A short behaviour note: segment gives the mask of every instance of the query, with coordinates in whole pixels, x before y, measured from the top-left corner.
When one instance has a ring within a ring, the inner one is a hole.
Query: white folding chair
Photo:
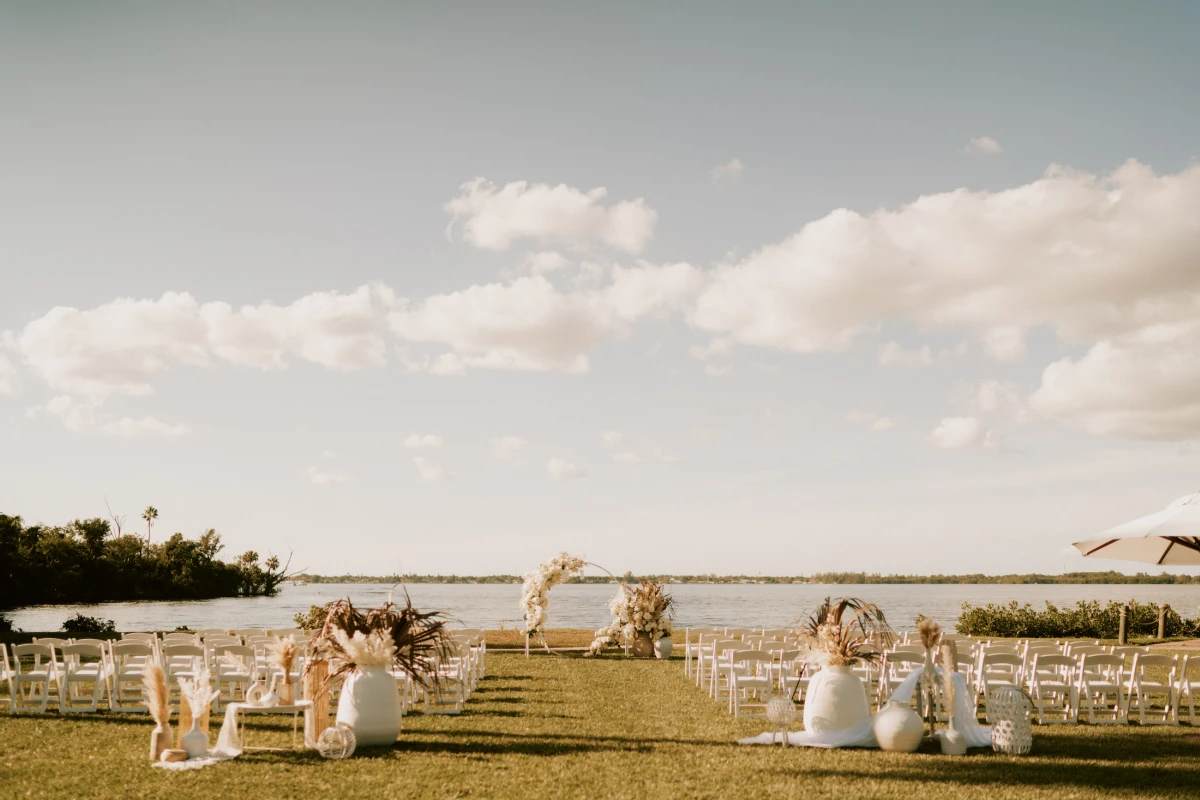
[[[424,688],[424,714],[460,714],[466,699],[468,677],[464,671],[467,666],[464,661],[463,647],[461,643],[451,641],[448,645],[446,657],[441,659],[435,668],[432,682]]]
[[[735,650],[730,655],[730,664],[729,711],[737,718],[743,716],[742,712],[745,707],[760,708],[765,716],[767,704],[772,696],[773,682],[771,672],[774,658],[771,653],[760,650]]]
[[[1077,671],[1079,714],[1080,719],[1086,709],[1089,724],[1127,724],[1126,689],[1124,679],[1124,661],[1122,657],[1105,654],[1086,654],[1081,657]]]
[[[880,708],[888,701],[891,695],[910,674],[915,669],[923,669],[925,658],[924,652],[913,652],[908,649],[903,650],[885,653],[878,685],[876,703]],[[918,697],[918,693],[914,693],[914,698]]]
[[[247,645],[219,644],[213,648],[212,657],[214,688],[218,694],[216,701],[218,711],[228,704],[245,700],[247,692],[260,673],[255,649]]]
[[[1178,725],[1177,690],[1178,657],[1174,655],[1152,654],[1136,654],[1134,659],[1128,682],[1126,700],[1126,715],[1131,716],[1133,709],[1137,708],[1139,725],[1158,724]],[[1166,672],[1165,678],[1150,674],[1151,669],[1159,673]],[[1161,711],[1153,702],[1155,697],[1161,698]]]
[[[12,648],[13,661],[12,670],[12,687],[10,695],[10,712],[15,713],[46,712],[50,695],[58,685],[58,677],[54,653],[51,644],[15,644]],[[31,663],[27,665],[23,663],[22,659],[28,659]]]
[[[1057,653],[1041,654],[1035,652],[1026,675],[1027,683],[1039,724],[1078,722],[1078,687],[1075,673],[1078,664],[1074,658]]]
[[[1181,708],[1186,697],[1187,701],[1189,714],[1189,725],[1196,726],[1196,693],[1200,691],[1200,656],[1184,655],[1180,669],[1177,691],[1177,703]]]
[[[992,691],[1002,686],[1011,686],[1019,688],[1022,686],[1022,667],[1024,663],[1023,657],[1012,652],[989,649],[981,651],[976,673],[975,711],[977,715],[981,699],[987,706]],[[990,709],[986,711],[988,721],[991,722]]]
[[[108,694],[110,711],[122,713],[139,713],[148,711],[142,702],[143,695],[142,684],[144,669],[156,658],[153,646],[145,639],[132,639],[111,642],[109,648],[109,684]]]
[[[61,649],[64,667],[61,689],[59,695],[59,707],[61,713],[95,712],[99,709],[99,703],[104,697],[108,678],[105,647],[94,644],[70,644]]]

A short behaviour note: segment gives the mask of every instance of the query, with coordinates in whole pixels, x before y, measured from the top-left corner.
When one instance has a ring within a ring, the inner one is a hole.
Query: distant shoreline
[[[819,573],[809,576],[632,575],[627,573],[622,580],[628,582],[646,579],[662,583],[706,585],[721,584],[882,585],[1023,585],[1051,584],[1072,585],[1145,585],[1200,584],[1200,575],[1172,574],[1152,575],[1144,573],[1129,575],[1113,571],[1099,572],[1076,572],[1053,575],[1035,573],[996,575],[972,574],[950,575],[887,575],[856,573]],[[396,574],[381,576],[353,575],[334,576],[298,575],[291,579],[294,583],[315,584],[377,583],[382,584],[521,584],[523,577],[515,575],[496,575],[480,576]],[[566,583],[601,584],[613,583],[614,579],[608,576],[587,575],[570,579]]]

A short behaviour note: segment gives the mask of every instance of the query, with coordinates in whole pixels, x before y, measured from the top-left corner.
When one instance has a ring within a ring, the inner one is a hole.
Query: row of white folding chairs
[[[245,692],[254,681],[273,678],[297,683],[302,669],[305,644],[301,646],[301,656],[290,675],[285,677],[279,669],[260,661],[253,648],[243,645],[217,643],[210,649],[194,644],[154,644],[144,638],[120,640],[43,640],[13,646],[11,661],[7,647],[0,654],[3,679],[9,683],[10,707],[13,711],[44,711],[52,698],[57,699],[61,711],[95,711],[106,698],[111,711],[144,712],[141,701],[143,671],[150,662],[157,661],[165,668],[172,693],[177,695],[180,678],[195,678],[202,668],[208,668],[220,693],[216,708],[245,697]]]
[[[1135,710],[1139,724],[1178,724],[1181,712],[1186,702],[1189,724],[1196,725],[1196,708],[1200,686],[1200,657],[1157,654],[1139,651],[1132,654],[1132,665],[1127,668],[1126,653],[1085,653],[1074,656],[1036,653],[1018,677],[1028,688],[1038,720],[1044,724],[1078,722],[1085,714],[1091,724],[1123,724],[1129,722]],[[1013,662],[1008,665],[1015,670],[1023,668]]]
[[[403,681],[402,694],[406,703],[422,702],[424,714],[460,714],[486,672],[486,637],[483,629],[462,629],[451,632],[445,655],[436,659],[430,670],[430,677],[424,684],[416,681],[394,669],[398,681]]]

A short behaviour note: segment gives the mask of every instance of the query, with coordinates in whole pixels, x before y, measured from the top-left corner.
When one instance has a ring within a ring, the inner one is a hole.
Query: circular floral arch
[[[535,570],[524,575],[523,593],[521,602],[524,613],[526,642],[526,655],[529,651],[529,640],[536,635],[548,650],[544,632],[548,618],[549,598],[550,589],[571,577],[579,575],[585,566],[594,566],[606,572],[603,568],[585,561],[582,557],[575,556],[564,552],[538,565]]]

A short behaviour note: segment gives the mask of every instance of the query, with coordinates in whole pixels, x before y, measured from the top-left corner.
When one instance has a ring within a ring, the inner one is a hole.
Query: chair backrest
[[[115,660],[128,657],[148,657],[153,655],[153,647],[147,642],[143,640],[121,640],[110,643],[110,651]]]
[[[196,633],[182,632],[163,633],[162,640],[163,643],[181,643],[194,644],[199,643],[199,637]]]
[[[727,638],[737,638],[739,639],[745,636],[752,635],[754,634],[754,630],[750,628],[741,628],[731,627],[725,629],[725,634]]]
[[[267,635],[265,629],[238,629],[234,632],[240,637],[257,636],[262,636]]]
[[[898,653],[889,653],[885,655],[885,664],[887,668],[897,671],[907,668],[923,667],[925,659],[924,654],[916,654],[905,652]]]
[[[1067,650],[1066,655],[1077,658],[1088,655],[1109,655],[1111,651],[1106,647],[1095,645],[1074,645]]]
[[[1004,643],[988,643],[982,651],[986,654],[1001,654],[1017,656],[1021,654],[1019,648],[1015,645]]]
[[[162,650],[164,658],[169,659],[181,657],[203,658],[205,654],[205,648],[199,645],[187,644],[169,644],[163,646]]]
[[[1032,665],[1035,677],[1039,671],[1052,670],[1058,672],[1063,670],[1064,668],[1069,671],[1075,669],[1078,665],[1076,660],[1072,657],[1059,654],[1044,654],[1038,653],[1033,656]]]
[[[1113,673],[1118,681],[1124,666],[1124,658],[1102,653],[1088,653],[1083,655],[1079,663],[1079,673],[1084,680],[1096,677],[1099,673],[1106,675]]]
[[[1111,649],[1111,654],[1127,658],[1132,658],[1141,655],[1150,653],[1149,647],[1117,646]]]
[[[214,634],[204,638],[203,643],[204,647],[211,649],[220,645],[241,645],[243,641],[238,637],[225,634]]]
[[[1155,668],[1164,668],[1170,670],[1173,678],[1174,671],[1178,666],[1178,656],[1174,655],[1156,654],[1139,654],[1134,657],[1133,665],[1131,671],[1135,675],[1141,676],[1146,669]]]
[[[229,635],[229,629],[216,629],[210,628],[208,629],[202,629],[195,632],[202,639],[203,639],[211,635],[220,635],[225,636]]]
[[[12,645],[14,674],[22,674],[21,658],[32,658],[39,667],[43,659],[50,663],[53,659],[53,648],[50,644],[34,643]]]
[[[888,654],[898,654],[917,655],[923,659],[925,654],[924,648],[918,645],[900,645],[893,648]]]
[[[732,651],[731,659],[734,664],[744,665],[753,664],[770,664],[774,662],[774,658],[772,654],[761,650],[745,649]]]
[[[745,644],[739,640],[733,639],[718,639],[713,642],[714,652],[719,655],[723,655],[731,651],[745,649]]]
[[[793,632],[785,628],[777,628],[773,629],[764,629],[762,635],[775,639],[781,640],[792,634],[791,633]]]
[[[228,655],[246,659],[248,663],[252,663],[255,658],[255,651],[253,647],[247,645],[225,644],[221,644],[214,647],[213,654],[217,659],[224,655]]]
[[[72,642],[68,639],[54,637],[34,637],[31,641],[34,643],[50,645],[58,649],[68,645]]]
[[[1024,661],[1020,656],[1012,653],[1004,652],[996,652],[989,650],[983,653],[981,665],[985,668],[991,666],[1008,666],[1019,667],[1023,665]]]
[[[125,632],[121,634],[123,640],[140,640],[157,641],[157,634],[150,632]]]
[[[89,658],[99,660],[103,660],[105,656],[105,647],[101,644],[76,643],[64,646],[60,651],[64,660],[68,665],[73,664],[78,664],[82,658]]]
[[[107,640],[96,639],[92,638],[80,638],[71,640],[71,644],[80,644],[95,645],[103,648],[107,648],[108,644]]]

